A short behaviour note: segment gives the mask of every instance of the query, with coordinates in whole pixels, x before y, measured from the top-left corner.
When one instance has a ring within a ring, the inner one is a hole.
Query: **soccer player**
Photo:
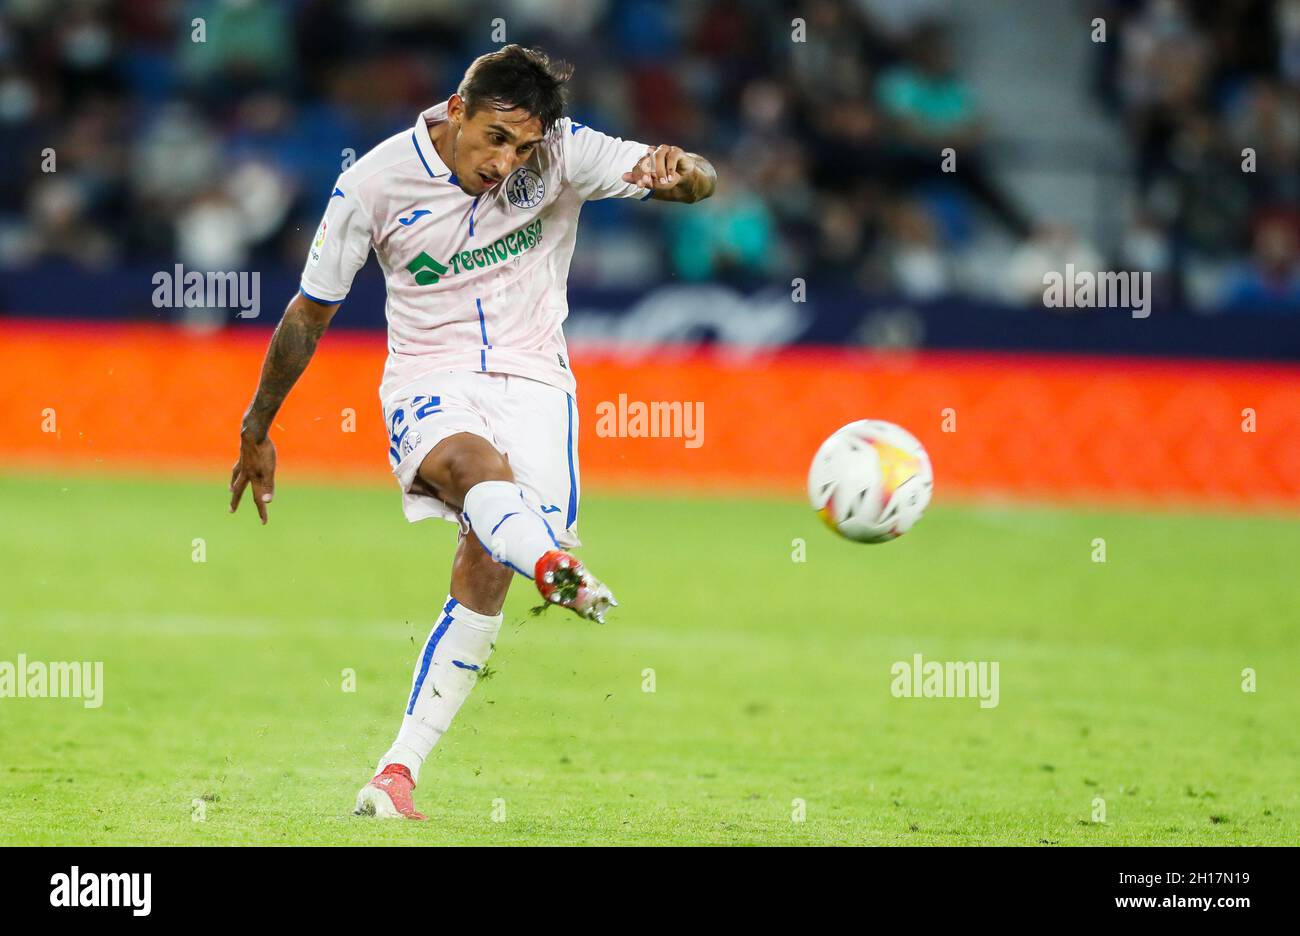
[[[616,600],[569,550],[577,546],[579,491],[575,386],[561,324],[567,316],[566,283],[581,205],[588,200],[622,196],[694,203],[713,194],[717,175],[706,159],[671,145],[652,146],[614,138],[562,116],[569,68],[513,43],[473,61],[452,97],[420,114],[413,127],[382,142],[339,176],[309,251],[300,284],[271,339],[255,395],[243,418],[239,457],[231,475],[232,513],[249,485],[263,524],[274,493],[275,450],[268,433],[277,412],[306,365],[372,248],[386,277],[389,354],[380,389],[392,464],[409,522],[438,516],[461,525],[448,596],[419,655],[397,738],[356,800],[358,814],[423,819],[411,799],[421,766],[471,691],[501,628],[503,602],[515,574],[532,579],[543,598],[599,623]]]

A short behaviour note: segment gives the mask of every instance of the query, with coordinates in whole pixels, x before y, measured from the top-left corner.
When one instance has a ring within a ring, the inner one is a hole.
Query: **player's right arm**
[[[256,393],[244,415],[240,433],[240,455],[232,471],[230,511],[235,512],[247,486],[252,485],[255,504],[262,523],[267,523],[267,506],[273,498],[276,454],[269,432],[272,422],[288,394],[309,363],[321,338],[340,304],[322,304],[299,292],[290,302],[269,344]]]
[[[275,448],[269,437],[270,427],[283,402],[311,360],[320,339],[349,290],[355,274],[364,263],[372,243],[370,218],[351,182],[347,172],[338,180],[310,249],[298,294],[290,301],[268,347],[256,393],[244,416],[240,433],[240,455],[231,473],[231,513],[237,509],[245,489],[251,484],[256,508],[262,523],[267,523],[267,506],[274,495]]]

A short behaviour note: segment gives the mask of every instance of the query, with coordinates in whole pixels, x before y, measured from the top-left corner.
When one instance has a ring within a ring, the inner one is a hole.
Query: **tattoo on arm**
[[[274,333],[265,358],[257,392],[244,417],[242,431],[259,440],[266,437],[274,417],[290,391],[311,360],[320,339],[327,327],[327,321],[317,320],[305,314],[298,307],[291,307],[285,314]]]

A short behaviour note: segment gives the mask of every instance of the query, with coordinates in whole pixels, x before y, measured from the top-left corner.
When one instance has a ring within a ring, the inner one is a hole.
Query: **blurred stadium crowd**
[[[337,172],[381,139],[410,126],[419,110],[446,97],[473,56],[491,48],[495,16],[503,20],[506,40],[538,46],[577,65],[570,112],[598,129],[651,143],[674,142],[712,155],[726,184],[699,211],[605,203],[591,204],[573,276],[586,284],[649,285],[670,276],[753,285],[816,272],[877,292],[922,298],[960,291],[1030,301],[1041,291],[1040,268],[1068,259],[1086,269],[1152,269],[1163,293],[1197,306],[1300,314],[1300,0],[1106,0],[1072,3],[1084,34],[1093,15],[1106,17],[1111,36],[1095,46],[1096,85],[1078,88],[1082,106],[1104,106],[1131,149],[1120,155],[1129,185],[1119,234],[1108,242],[1032,211],[997,163],[1011,142],[998,137],[954,51],[953,0],[697,0],[282,0],[9,0],[0,5],[0,270],[50,261],[86,265],[181,262],[193,269],[299,268]],[[961,257],[997,258],[995,276],[962,277]],[[941,173],[939,149],[959,150],[960,171]],[[1256,150],[1258,169],[1252,176],[1241,171],[1243,146]],[[791,20],[806,20],[806,42],[792,42]],[[57,172],[42,171],[45,148],[53,148]]]
[[[1110,0],[1094,11],[1119,29],[1121,43],[1097,44],[1097,93],[1132,141],[1137,194],[1131,220],[1134,252],[1184,294],[1245,311],[1300,313],[1300,3],[1295,0]],[[1255,171],[1243,172],[1244,150],[1254,151]]]

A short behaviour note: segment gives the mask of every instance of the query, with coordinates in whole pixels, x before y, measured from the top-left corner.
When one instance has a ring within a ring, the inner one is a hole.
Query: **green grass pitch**
[[[1300,840],[1295,766],[1300,762],[1300,590],[1295,587],[1300,521],[1256,516],[1151,514],[938,504],[904,540],[878,547],[837,541],[799,501],[588,495],[582,509],[583,554],[623,601],[604,628],[555,610],[533,619],[531,586],[517,581],[488,678],[482,681],[426,767],[415,800],[432,822],[382,823],[349,815],[353,798],[397,728],[416,654],[445,595],[454,528],[444,523],[406,524],[394,489],[281,482],[269,527],[224,512],[224,484],[120,477],[0,476],[0,660],[103,660],[104,705],[91,711],[78,700],[0,699],[0,844],[516,844],[1263,844]],[[919,652],[928,660],[998,661],[1001,704],[982,710],[976,700],[893,698],[890,666]],[[1107,562],[1092,562],[1094,538],[1105,539]],[[1242,691],[1244,668],[1256,671],[1256,692]],[[355,672],[355,692],[343,692],[344,671]]]

